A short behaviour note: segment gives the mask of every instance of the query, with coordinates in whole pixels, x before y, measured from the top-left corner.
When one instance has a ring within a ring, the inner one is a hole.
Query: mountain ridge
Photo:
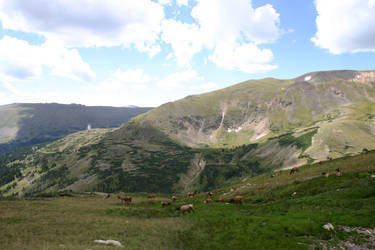
[[[292,79],[282,80],[271,78],[247,81],[213,92],[187,97],[177,101],[168,103],[133,118],[116,129],[103,134],[98,141],[83,146],[78,144],[73,145],[74,150],[64,150],[47,155],[43,150],[27,156],[21,163],[23,170],[22,177],[0,189],[8,193],[29,194],[46,191],[68,189],[76,191],[90,191],[160,192],[169,193],[190,190],[207,190],[229,184],[245,176],[253,176],[276,169],[283,169],[358,154],[365,148],[370,150],[375,148],[375,71],[334,71],[330,72],[312,72]],[[78,141],[84,138],[87,134],[78,133],[72,136]],[[64,140],[54,142],[63,148]],[[59,178],[62,170],[67,179]],[[45,148],[57,148],[51,144]]]
[[[117,127],[130,118],[141,113],[148,111],[151,108],[122,108],[99,106],[88,106],[77,104],[37,103],[19,103],[0,106],[0,154],[5,152],[13,148],[21,146],[26,146],[43,142],[52,141],[74,132],[87,129],[88,126],[95,128],[99,127],[104,128],[113,127]]]

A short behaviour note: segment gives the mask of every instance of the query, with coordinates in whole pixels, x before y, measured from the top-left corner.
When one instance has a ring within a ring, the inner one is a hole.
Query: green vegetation
[[[73,104],[67,105],[52,103],[50,104],[16,104],[0,106],[0,154],[2,154],[16,148],[55,140],[67,135],[81,130],[85,130],[90,123],[93,128],[108,128],[117,127],[132,117],[148,111],[151,108],[127,108],[105,107],[89,107],[82,105]]]
[[[375,150],[366,154],[329,161],[319,164],[302,166],[296,174],[290,176],[289,171],[281,171],[279,175],[272,177],[268,174],[246,179],[233,186],[214,190],[214,199],[220,196],[227,200],[237,194],[234,190],[239,190],[245,202],[241,205],[237,204],[216,203],[204,204],[203,200],[208,197],[204,192],[188,199],[185,194],[177,195],[177,202],[168,207],[161,207],[160,202],[170,198],[159,194],[152,200],[147,199],[147,194],[132,194],[134,199],[131,205],[121,204],[113,194],[109,199],[103,199],[101,195],[68,192],[40,195],[44,197],[56,196],[60,198],[22,200],[12,199],[0,199],[0,231],[0,240],[4,249],[23,249],[26,245],[28,249],[59,249],[63,247],[69,249],[108,249],[108,247],[93,243],[98,239],[108,239],[119,240],[127,249],[320,249],[341,246],[346,242],[369,249],[375,248],[375,243],[364,234],[349,232],[343,227],[375,229],[375,177]],[[196,212],[183,215],[174,208],[187,203],[193,203]],[[332,232],[321,227],[329,222],[335,227]],[[333,175],[338,166],[344,175],[340,177]],[[328,178],[321,176],[321,172],[328,172],[332,174]]]
[[[303,154],[304,151],[312,145],[312,137],[317,133],[318,129],[316,128],[313,129],[313,130],[302,135],[298,137],[293,136],[292,133],[290,133],[277,137],[278,139],[279,144],[283,146],[295,146],[301,149]]]
[[[117,129],[86,131],[70,135],[28,154],[25,159],[16,159],[0,167],[5,176],[0,187],[0,192],[4,195],[34,195],[39,192],[71,189],[75,191],[138,192],[144,191],[169,193],[185,190],[207,190],[231,184],[244,177],[251,177],[277,169],[287,168],[360,153],[363,148],[375,149],[374,121],[372,117],[375,111],[375,89],[373,84],[350,78],[362,73],[357,71],[313,72],[311,81],[304,81],[304,77],[287,80],[281,80],[270,78],[248,81],[214,92],[193,96],[169,103],[135,117]],[[51,132],[62,124],[71,125],[77,130],[83,123],[83,129],[90,119],[82,112],[89,108],[78,105],[28,105],[24,104],[18,114],[25,117],[23,124],[27,124],[31,128],[24,131],[25,138],[31,139],[35,135],[41,135],[41,130],[47,135],[58,135]],[[96,106],[93,113],[105,110],[111,118],[117,112]],[[16,116],[12,116],[13,112],[7,105],[10,124],[17,122]],[[59,113],[59,118],[53,118],[54,113]],[[74,113],[71,123],[68,118]]]

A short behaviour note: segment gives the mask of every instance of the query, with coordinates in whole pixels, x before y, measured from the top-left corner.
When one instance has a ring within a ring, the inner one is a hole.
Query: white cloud
[[[191,15],[197,23],[190,24],[172,20],[167,20],[162,23],[162,40],[172,46],[177,63],[181,66],[189,65],[194,55],[204,49],[214,50],[214,54],[209,58],[219,67],[230,70],[236,69],[242,71],[250,73],[264,72],[275,68],[275,65],[270,64],[273,58],[272,51],[268,49],[263,49],[257,48],[258,44],[271,43],[278,39],[281,33],[279,25],[279,15],[275,9],[269,4],[256,8],[252,8],[251,0],[238,0],[234,1],[222,0],[197,0],[197,4],[192,10]],[[240,53],[244,52],[247,54],[241,56],[240,60],[236,60],[230,52]]]
[[[170,44],[174,52],[174,55],[179,66],[188,66],[190,63],[194,54],[198,53],[202,48],[202,44],[200,40],[201,33],[197,25],[193,24],[182,23],[179,21],[171,20],[171,19],[163,22],[162,28],[163,30],[161,37],[166,43]],[[169,54],[167,58],[171,58]]]
[[[0,18],[2,22],[3,28],[8,29],[41,34],[50,39],[52,38],[62,40],[66,46],[71,47],[113,46],[122,45],[127,46],[134,45],[137,49],[148,52],[152,55],[158,52],[158,48],[154,45],[160,31],[160,23],[164,17],[164,11],[161,4],[148,0],[113,0],[109,1],[95,0],[56,0],[52,1],[48,0],[0,0]]]
[[[13,94],[18,94],[20,93],[19,90],[7,81],[3,81],[2,84],[4,88],[8,91]]]
[[[196,81],[200,81],[204,80],[204,76],[199,76],[197,72],[194,70],[185,70],[187,71],[177,72],[169,75],[160,80],[157,84],[160,88],[167,90],[181,89],[186,87],[186,84],[191,84]]]
[[[163,5],[172,5],[172,0],[158,0],[158,4],[159,3]]]
[[[273,69],[277,68],[277,66],[271,64],[273,57],[272,51],[268,49],[260,49],[255,45],[251,43],[247,43],[242,45],[229,43],[222,43],[217,45],[213,54],[209,59],[213,62],[219,67],[223,68],[227,70],[237,70],[248,73],[259,73],[266,72]]]
[[[324,0],[315,0],[315,3],[318,14],[316,20],[317,32],[311,40],[315,43],[316,46],[327,49],[334,54],[340,54],[348,52],[375,51],[375,0],[358,0],[354,1],[346,0],[332,0],[328,1]]]
[[[188,6],[189,2],[189,0],[176,0],[176,2],[178,6],[182,6],[183,5]]]
[[[273,7],[268,4],[254,9],[251,4],[251,0],[238,0],[234,1],[222,0],[198,0],[198,4],[192,9],[192,17],[198,21],[205,42],[208,47],[214,47],[217,42],[228,41],[232,42],[237,41],[244,42],[249,41],[257,43],[265,43],[274,41],[280,36],[279,21],[279,15]]]
[[[30,45],[27,41],[21,40],[7,36],[5,36],[0,41],[0,78],[10,81],[15,80],[25,80],[36,79],[42,74],[44,66],[51,68],[51,74],[74,79],[88,81],[95,77],[95,75],[91,70],[89,65],[83,61],[77,50],[73,49],[70,50],[65,48],[57,42],[50,40],[39,46],[35,45]]]
[[[129,69],[126,71],[122,71],[121,69],[117,69],[116,71],[112,73],[109,77],[101,82],[95,86],[89,86],[86,88],[102,91],[108,91],[129,90],[140,91],[146,89],[147,85],[144,84],[151,81],[151,77],[144,73],[142,69]]]
[[[218,88],[218,85],[216,83],[212,82],[208,82],[204,83],[196,85],[191,86],[191,88],[192,90],[205,91],[213,90]]]

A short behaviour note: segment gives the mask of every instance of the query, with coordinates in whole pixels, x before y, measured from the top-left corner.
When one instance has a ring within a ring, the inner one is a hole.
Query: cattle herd
[[[203,203],[208,204],[208,203],[217,202],[224,202],[238,204],[242,204],[243,202],[242,196],[237,195],[233,197],[226,200],[222,197],[219,197],[215,199],[210,198],[215,194],[211,191],[206,193],[209,197],[209,198],[204,199]],[[185,212],[194,212],[193,205],[194,204],[187,204],[185,205],[177,206],[175,210],[179,210],[183,214],[185,214]],[[128,195],[118,195],[117,198],[123,203],[127,204],[131,204],[132,202],[133,197]],[[177,201],[177,197],[176,196],[172,196],[169,201],[161,201],[161,206],[164,207],[170,206],[173,203]],[[187,195],[188,198],[196,197],[194,196],[198,193],[195,191],[193,192],[189,192]],[[157,195],[147,195],[148,199],[155,199]],[[107,194],[103,197],[106,199],[110,197],[110,194]],[[236,190],[235,193],[237,194],[240,192]]]
[[[207,195],[203,202],[204,204],[208,204],[214,202],[225,202],[228,204],[232,203],[235,204],[243,204],[243,198],[239,195],[241,191],[232,189],[231,191],[234,191],[235,196],[232,197],[226,200],[222,197],[219,197],[213,200],[214,192],[210,191],[204,194],[200,194],[200,197]],[[193,204],[187,204],[176,207],[176,210],[180,210],[183,215],[186,212],[194,212]],[[117,195],[118,199],[123,203],[128,204],[132,203],[132,196],[124,195]],[[161,201],[161,207],[165,207],[169,206],[177,201],[177,196],[172,196],[169,201],[164,201],[166,200]],[[197,191],[187,193],[186,199],[193,198],[197,195]],[[298,172],[299,170],[296,166],[290,169],[289,175],[292,175]],[[342,173],[338,167],[335,171],[335,176],[342,176]],[[147,196],[149,200],[157,199],[157,195],[151,194]],[[281,175],[281,170],[272,174],[271,178]],[[321,176],[329,177],[330,174],[327,172],[323,172]],[[104,198],[109,198],[111,194],[107,194]]]

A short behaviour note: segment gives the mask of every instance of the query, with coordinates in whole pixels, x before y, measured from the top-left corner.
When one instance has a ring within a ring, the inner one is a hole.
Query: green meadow
[[[242,195],[244,204],[232,204],[225,202],[202,203],[209,196],[205,193],[198,194],[193,198],[188,198],[186,194],[177,194],[177,201],[164,208],[159,202],[169,200],[169,196],[157,194],[155,199],[148,199],[146,193],[134,193],[132,204],[122,204],[114,194],[106,200],[99,194],[65,192],[55,193],[45,193],[33,198],[25,199],[0,199],[0,249],[114,249],[118,247],[101,245],[92,241],[101,239],[106,240],[110,239],[120,241],[126,249],[327,249],[342,246],[347,247],[349,243],[367,249],[375,248],[374,244],[375,212],[375,150],[368,153],[301,167],[298,172],[292,175],[287,170],[245,179],[233,186],[215,190],[213,200],[221,196],[227,201],[235,195]],[[195,211],[183,214],[175,208],[188,203],[193,204]],[[335,227],[331,232],[321,227],[329,222]],[[365,234],[357,232],[356,228],[367,229],[373,233]],[[340,168],[342,176],[335,176],[335,168]],[[330,177],[321,176],[321,172],[330,172]]]

